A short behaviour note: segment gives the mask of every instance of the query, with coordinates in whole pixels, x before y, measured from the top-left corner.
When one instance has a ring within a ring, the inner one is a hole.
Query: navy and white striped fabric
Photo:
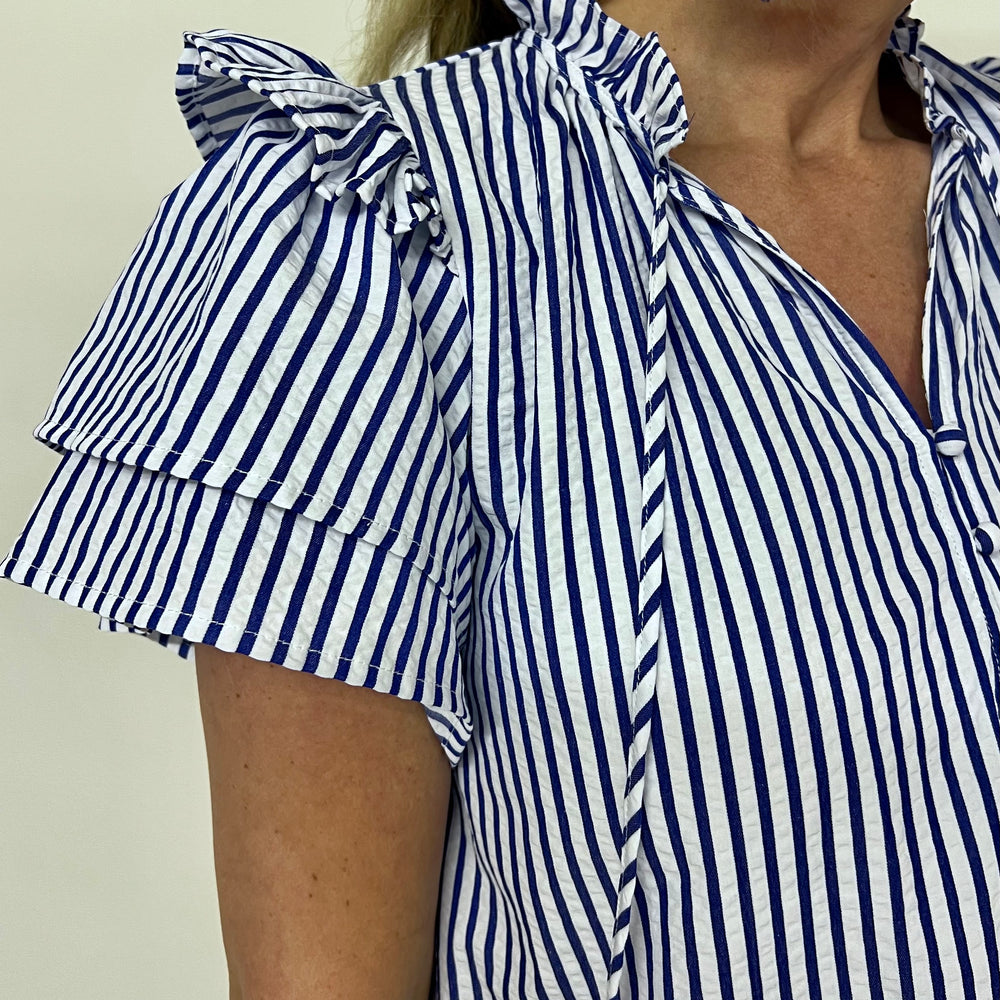
[[[433,997],[624,1000],[987,1000],[1000,994],[1000,58],[957,63],[927,45],[907,6],[887,43],[922,102],[933,151],[923,369],[933,427],[929,432],[855,320],[775,239],[669,156],[689,130],[680,81],[655,31],[641,36],[603,14],[595,0],[506,0],[522,30],[366,88],[354,88],[318,60],[281,43],[219,29],[185,34],[176,95],[205,163],[168,194],[64,373],[36,435],[61,461],[1,569],[4,577],[98,614],[100,628],[142,634],[186,658],[197,641],[421,702],[453,768]]]

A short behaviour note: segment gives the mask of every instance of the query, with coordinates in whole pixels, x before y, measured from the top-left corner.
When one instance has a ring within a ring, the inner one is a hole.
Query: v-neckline
[[[928,271],[923,300],[923,319],[921,331],[921,370],[925,396],[932,427],[927,427],[896,377],[859,323],[825,285],[779,243],[775,236],[726,199],[694,172],[675,161],[671,166],[670,190],[676,199],[717,219],[771,251],[819,292],[858,346],[874,371],[862,372],[870,383],[896,397],[922,438],[934,438],[936,394],[929,378],[934,366],[927,363],[935,345],[928,343],[933,331],[933,290],[936,283],[935,252],[943,205],[939,190],[959,169],[961,158],[933,156],[925,209],[928,253]]]

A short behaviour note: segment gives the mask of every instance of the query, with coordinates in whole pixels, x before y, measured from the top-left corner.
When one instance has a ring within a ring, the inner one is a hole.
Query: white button
[[[968,137],[968,132],[962,125],[956,125],[953,129],[953,135],[964,142]]]
[[[976,526],[975,531],[975,535],[980,552],[985,555],[991,555],[1000,550],[1000,525],[990,522],[985,522]]]
[[[961,454],[965,450],[967,443],[964,431],[957,424],[942,424],[935,432],[935,445],[937,452],[946,457],[955,457]]]

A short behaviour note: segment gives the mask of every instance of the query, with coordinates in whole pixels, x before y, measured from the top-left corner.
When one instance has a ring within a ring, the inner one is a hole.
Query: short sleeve
[[[99,629],[143,635],[187,659],[198,642],[420,702],[453,767],[472,734],[464,672],[476,546],[467,484],[470,326],[437,194],[406,133],[378,100],[344,82],[321,63],[280,43],[219,30],[185,34],[177,81],[177,101],[205,162],[161,201],[156,214],[68,363],[34,437],[60,455],[59,464],[0,568],[3,577],[97,614]]]

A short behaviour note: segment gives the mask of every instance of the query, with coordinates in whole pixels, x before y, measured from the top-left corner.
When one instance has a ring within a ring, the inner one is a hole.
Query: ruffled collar
[[[684,140],[689,125],[679,79],[656,31],[641,35],[605,14],[597,0],[503,0],[523,28],[552,44],[563,59],[579,68],[590,83],[606,92],[646,135],[659,158]],[[925,124],[931,134],[951,127],[957,138],[975,144],[970,125],[951,101],[939,101],[935,77],[921,54],[924,21],[910,15],[912,3],[897,17],[885,49],[899,54],[906,81],[922,98]]]

